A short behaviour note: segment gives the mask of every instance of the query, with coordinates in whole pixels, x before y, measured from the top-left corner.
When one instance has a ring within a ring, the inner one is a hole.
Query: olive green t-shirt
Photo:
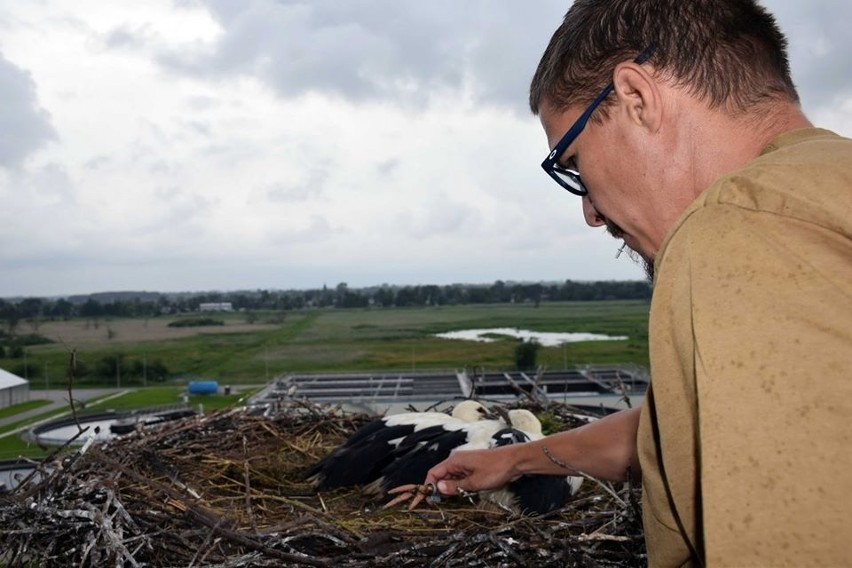
[[[774,140],[756,160],[718,181],[690,205],[667,236],[656,259],[657,276],[650,315],[650,354],[653,385],[642,412],[638,441],[643,473],[645,530],[651,566],[852,566],[852,141],[821,129],[804,129],[790,132]]]

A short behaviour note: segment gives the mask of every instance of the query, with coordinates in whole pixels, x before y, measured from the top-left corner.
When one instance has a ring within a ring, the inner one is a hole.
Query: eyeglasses
[[[558,160],[584,129],[591,115],[601,103],[615,88],[611,81],[598,95],[559,141],[541,165],[545,172],[551,177],[562,187],[571,193],[578,196],[586,196],[588,192],[577,170],[565,167],[559,164]],[[657,45],[651,44],[635,58],[632,62],[640,65],[648,61],[656,49]]]

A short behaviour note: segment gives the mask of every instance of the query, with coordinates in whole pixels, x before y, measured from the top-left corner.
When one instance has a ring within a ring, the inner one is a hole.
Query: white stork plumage
[[[442,413],[408,413],[389,416],[366,424],[343,444],[309,470],[309,479],[318,491],[363,484],[365,493],[379,497],[386,496],[391,489],[423,483],[428,471],[455,451],[491,448],[538,439],[543,436],[540,423],[533,413],[523,409],[514,409],[507,413],[509,424],[503,419],[485,419],[490,414],[481,404],[466,400],[455,408],[452,417]],[[534,513],[543,514],[559,508],[576,492],[582,479],[563,476],[529,475],[518,478],[500,490],[482,492],[480,497],[505,509],[526,514]]]

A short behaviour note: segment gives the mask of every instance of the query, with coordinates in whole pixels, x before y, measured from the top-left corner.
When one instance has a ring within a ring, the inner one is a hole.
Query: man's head
[[[771,15],[751,0],[576,0],[548,45],[530,86],[531,111],[540,115],[552,149],[610,82],[613,90],[600,101],[582,131],[557,159],[557,168],[577,170],[581,176],[580,190],[589,189],[583,207],[589,224],[608,226],[614,235],[623,235],[628,245],[651,260],[667,231],[686,206],[716,179],[757,155],[764,144],[777,134],[769,124],[795,124],[790,115],[779,122],[777,113],[798,114],[798,96],[790,76],[785,39]],[[754,126],[744,136],[742,124]],[[727,140],[722,134],[732,128]]]
[[[545,99],[558,108],[588,104],[602,87],[612,79],[612,71],[619,63],[630,60],[650,45],[657,45],[652,61],[657,73],[689,90],[713,107],[724,107],[734,113],[752,111],[756,105],[781,98],[798,102],[798,96],[791,78],[786,53],[787,42],[771,15],[753,0],[576,0],[548,45],[533,79],[530,91],[530,107],[536,115]]]

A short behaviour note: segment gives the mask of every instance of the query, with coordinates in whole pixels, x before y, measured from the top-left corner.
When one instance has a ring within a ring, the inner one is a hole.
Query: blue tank
[[[218,381],[190,381],[188,387],[189,394],[197,395],[204,394],[216,394],[218,391]]]

